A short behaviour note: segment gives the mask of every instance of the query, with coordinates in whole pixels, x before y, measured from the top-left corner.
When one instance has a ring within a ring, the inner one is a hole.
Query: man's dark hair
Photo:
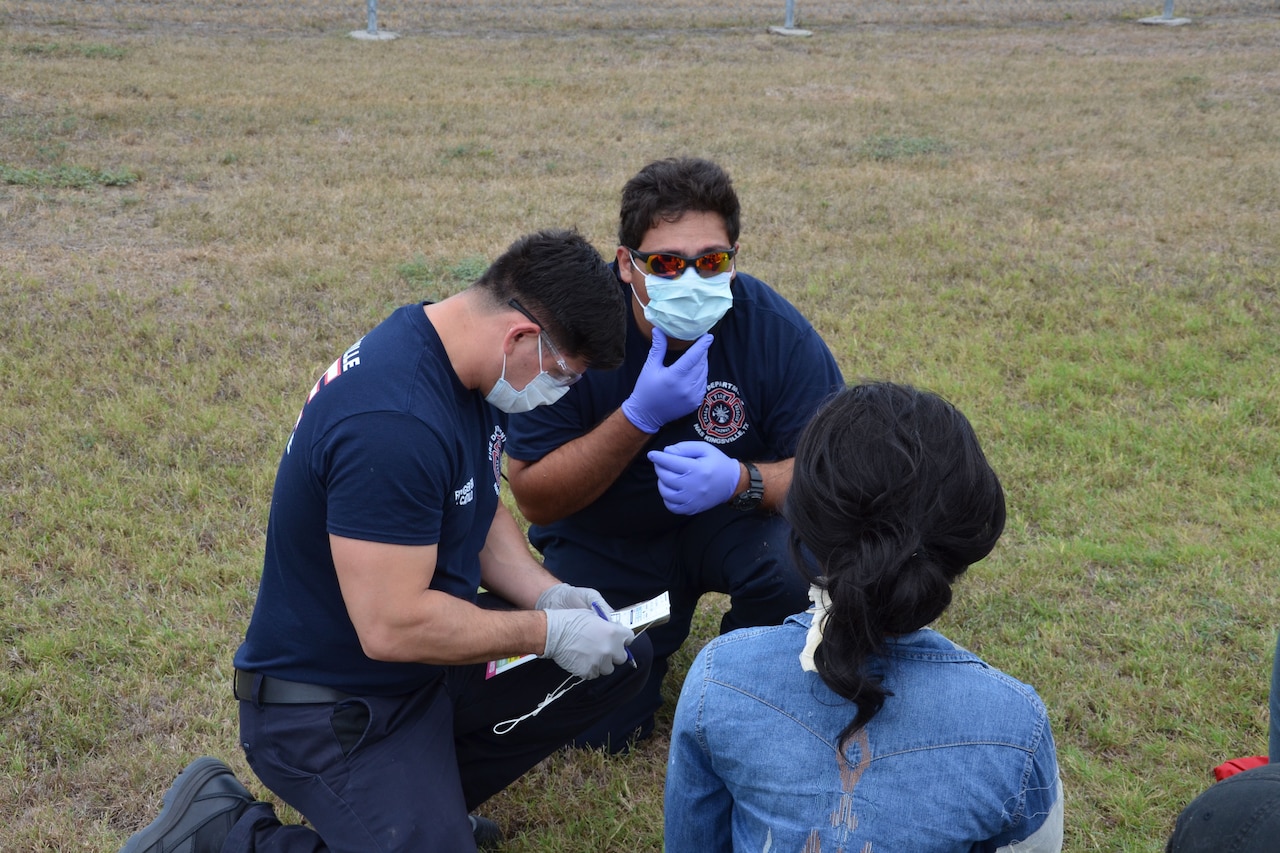
[[[585,238],[572,230],[544,230],[521,237],[509,246],[473,285],[489,294],[493,308],[504,309],[512,298],[534,316],[555,345],[568,355],[585,359],[593,368],[608,369],[616,368],[623,360],[626,331],[626,302],[613,274],[598,252]]]
[[[728,173],[714,162],[697,158],[670,158],[650,163],[625,184],[622,194],[618,237],[620,245],[637,249],[646,233],[660,221],[675,222],[689,212],[713,212],[722,217],[731,244],[737,242],[740,226],[740,210],[739,201]]]

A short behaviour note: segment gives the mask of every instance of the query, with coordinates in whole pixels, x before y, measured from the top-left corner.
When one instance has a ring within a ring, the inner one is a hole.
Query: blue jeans
[[[245,811],[222,848],[224,853],[251,851],[367,853],[457,853],[475,850],[468,813],[641,689],[647,678],[653,651],[642,636],[630,646],[638,667],[620,666],[610,675],[581,683],[506,734],[494,734],[494,725],[529,713],[570,675],[550,660],[536,659],[486,680],[484,664],[442,668],[440,678],[408,695],[355,697],[335,704],[285,705],[240,701],[241,742],[251,767],[265,785],[306,817],[312,828],[280,824],[269,805],[258,802]]]

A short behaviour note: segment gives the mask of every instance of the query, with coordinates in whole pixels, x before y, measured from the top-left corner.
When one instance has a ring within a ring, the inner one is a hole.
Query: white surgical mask
[[[558,401],[568,391],[570,386],[557,381],[547,370],[541,370],[524,388],[518,391],[505,379],[506,357],[504,353],[502,375],[485,398],[488,403],[509,414],[516,414],[526,412],[540,405],[549,405]],[[539,364],[542,358],[541,340],[539,337]]]
[[[806,643],[799,657],[801,667],[804,671],[817,672],[814,655],[818,646],[821,642],[831,606],[831,600],[827,590],[811,583],[809,597],[813,604],[810,609],[814,614],[811,624],[806,636]]]
[[[706,278],[701,277],[691,264],[677,279],[667,279],[645,273],[636,266],[633,258],[633,265],[644,277],[650,302],[643,306],[644,317],[652,324],[663,330],[669,337],[684,341],[694,341],[704,334],[722,318],[732,305],[733,298],[731,288],[732,270]]]
[[[500,378],[486,397],[487,402],[506,413],[515,414],[526,412],[540,405],[549,405],[555,403],[569,390],[569,386],[558,385],[548,372],[542,371],[522,390],[516,391],[505,378],[505,362],[504,364],[504,377]]]

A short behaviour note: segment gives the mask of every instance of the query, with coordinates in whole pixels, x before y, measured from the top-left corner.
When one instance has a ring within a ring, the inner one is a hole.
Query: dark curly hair
[[[627,182],[623,189],[620,208],[618,240],[620,245],[635,249],[639,247],[647,232],[662,220],[674,222],[691,212],[711,212],[719,215],[723,220],[730,243],[737,243],[740,225],[740,204],[728,173],[715,162],[698,158],[684,157],[659,160],[647,165]]]
[[[870,383],[841,390],[821,407],[800,435],[784,513],[792,528],[792,557],[830,596],[831,608],[814,660],[821,678],[832,690],[854,703],[858,711],[840,735],[841,743],[867,725],[891,694],[881,685],[882,675],[869,669],[870,660],[883,650],[886,638],[916,631],[938,618],[952,601],[951,583],[993,549],[1005,525],[1005,501],[1000,481],[988,463],[969,422],[953,405],[934,394],[891,383]]]

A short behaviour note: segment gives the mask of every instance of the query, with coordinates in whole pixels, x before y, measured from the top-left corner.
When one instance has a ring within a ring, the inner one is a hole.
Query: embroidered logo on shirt
[[[696,419],[695,430],[702,439],[713,444],[727,444],[737,440],[748,430],[749,426],[746,421],[745,404],[736,385],[723,381],[709,382],[708,389]]]
[[[506,436],[500,425],[495,425],[494,430],[488,440],[488,451],[494,479],[493,481],[495,494],[500,494],[501,464],[502,456],[505,448]]]
[[[474,478],[470,478],[463,487],[455,490],[454,495],[455,503],[459,506],[464,506],[474,500]]]

